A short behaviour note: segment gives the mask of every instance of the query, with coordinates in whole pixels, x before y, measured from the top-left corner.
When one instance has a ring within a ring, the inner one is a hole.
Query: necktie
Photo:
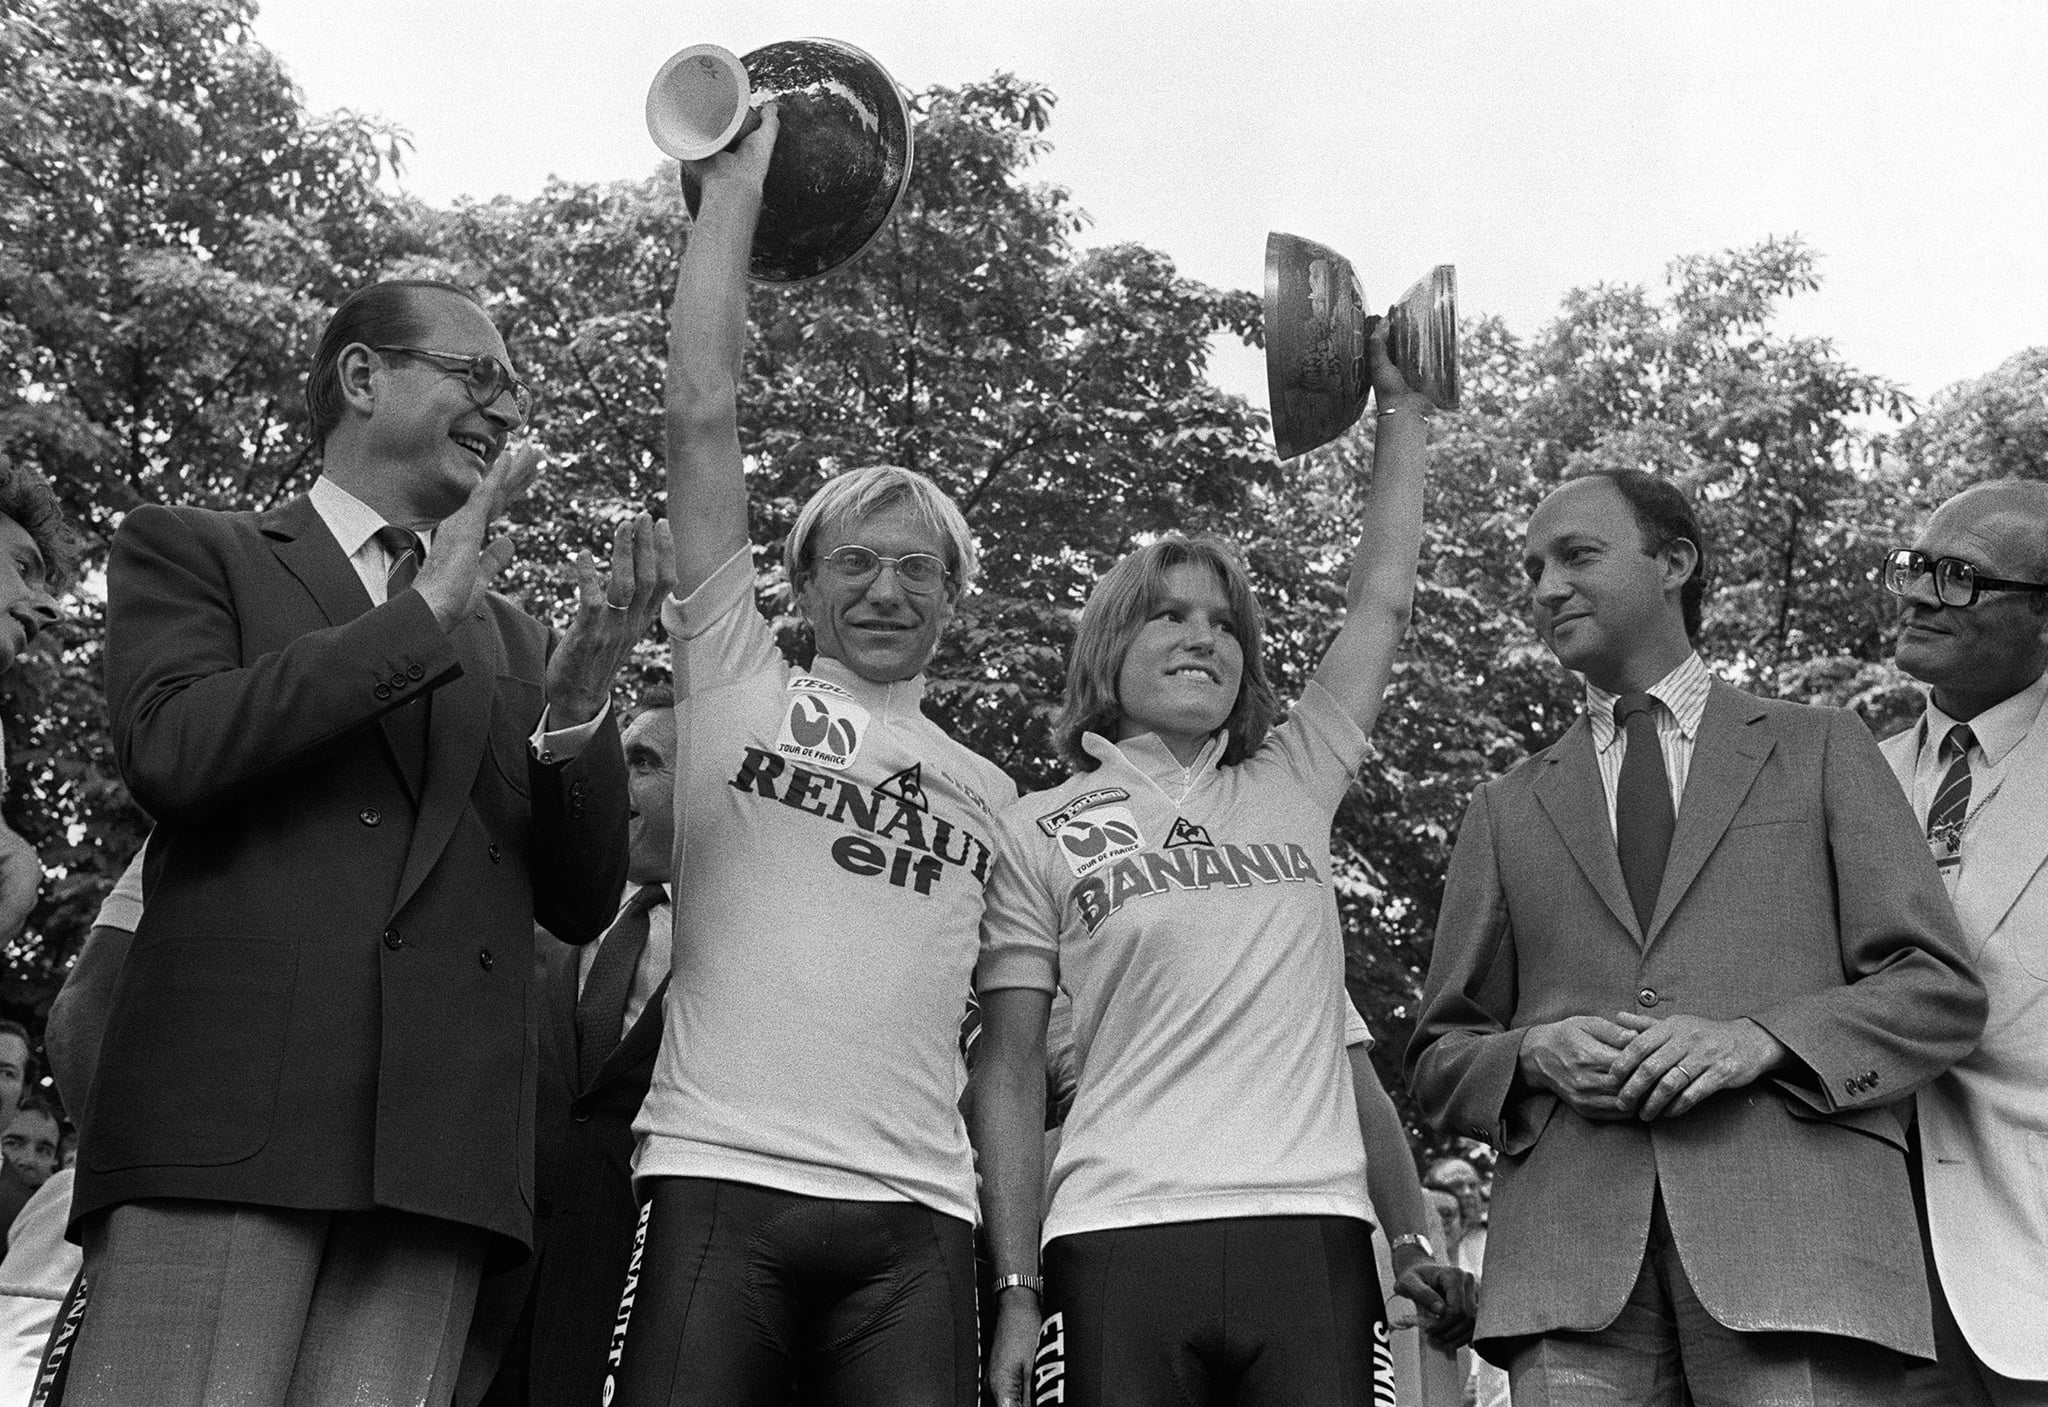
[[[664,887],[650,883],[637,890],[602,939],[576,1005],[579,1089],[588,1089],[602,1065],[621,1040],[627,996],[650,935],[650,911],[667,897]]]
[[[1618,698],[1614,707],[1616,725],[1624,732],[1626,746],[1616,792],[1616,836],[1621,867],[1635,913],[1646,938],[1655,907],[1675,826],[1675,815],[1656,725],[1657,699],[1647,693],[1631,693]]]
[[[376,531],[374,538],[392,560],[386,574],[386,600],[392,599],[408,588],[416,577],[423,554],[421,540],[411,531],[400,526],[387,524]]]
[[[1968,754],[1975,741],[1972,730],[1967,725],[1959,724],[1953,727],[1942,744],[1941,755],[1953,754],[1954,760],[1941,781],[1927,815],[1927,835],[1938,866],[1945,873],[1961,865],[1960,846],[1963,827],[1967,816],[1971,789]]]
[[[386,732],[416,801],[422,794],[429,739],[429,695],[423,690],[408,690],[402,697],[402,705],[385,716]],[[388,524],[378,529],[373,536],[391,559],[386,575],[386,601],[403,593],[416,577],[423,552],[421,539],[407,528]]]

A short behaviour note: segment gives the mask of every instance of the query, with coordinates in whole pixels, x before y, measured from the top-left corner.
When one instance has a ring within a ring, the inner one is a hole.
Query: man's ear
[[[1689,539],[1675,538],[1663,546],[1658,554],[1662,571],[1663,586],[1666,591],[1681,591],[1686,581],[1690,579],[1699,562],[1700,554],[1697,545]]]
[[[384,366],[381,358],[365,344],[353,343],[343,349],[336,363],[338,382],[344,402],[347,406],[366,416],[371,413],[375,403],[374,374]]]

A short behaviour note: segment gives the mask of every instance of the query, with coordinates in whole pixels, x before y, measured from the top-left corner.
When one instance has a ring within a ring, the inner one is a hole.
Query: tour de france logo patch
[[[830,770],[846,770],[858,755],[869,725],[870,713],[840,687],[817,677],[799,675],[791,680],[776,749],[780,754]]]
[[[1093,808],[1064,822],[1058,829],[1055,838],[1073,874],[1077,877],[1085,877],[1112,861],[1140,850],[1144,844],[1142,833],[1130,809],[1119,805],[1106,805]]]

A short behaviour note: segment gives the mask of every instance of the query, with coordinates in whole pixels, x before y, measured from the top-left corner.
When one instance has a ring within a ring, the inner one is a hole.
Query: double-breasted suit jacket
[[[1623,879],[1588,724],[1582,717],[1556,744],[1478,790],[1457,839],[1408,1072],[1421,1111],[1445,1131],[1490,1140],[1499,1150],[1478,1334],[1482,1352],[1511,1336],[1602,1328],[1614,1319],[1638,1276],[1658,1191],[1684,1268],[1710,1314],[1732,1329],[1827,1331],[1931,1356],[1930,1313],[1905,1160],[1903,1100],[1968,1050],[1983,1022],[1984,994],[1961,954],[1961,936],[1925,845],[1865,726],[1851,713],[1763,701],[1716,682],[1705,705],[1660,892],[1647,932],[1639,927]],[[1753,1019],[1791,1051],[1790,1065],[1747,1087],[1718,1093],[1680,1117],[1594,1121],[1517,1076],[1523,1031],[1539,1022],[1620,1012]]]
[[[1932,1251],[1953,1313],[1976,1355],[1999,1374],[2024,1380],[2048,1378],[2048,717],[2041,717],[2014,748],[1996,791],[1982,798],[1965,827],[1953,895],[1970,953],[1988,990],[1990,1015],[1977,1048],[1919,1092],[1917,1102]],[[1885,743],[1886,758],[1910,795],[1921,728],[1917,725]]]
[[[110,558],[107,687],[113,742],[124,780],[156,822],[145,872],[146,910],[117,985],[86,1119],[73,1221],[136,1198],[197,1198],[301,1209],[395,1208],[485,1229],[514,1244],[530,1237],[535,1060],[529,1025],[535,916],[572,941],[589,941],[611,918],[626,859],[625,775],[616,729],[608,719],[574,761],[545,766],[527,742],[543,711],[547,631],[496,593],[445,633],[417,591],[376,606],[308,498],[260,515],[143,506],[124,520]],[[420,695],[430,696],[430,728],[419,734]]]

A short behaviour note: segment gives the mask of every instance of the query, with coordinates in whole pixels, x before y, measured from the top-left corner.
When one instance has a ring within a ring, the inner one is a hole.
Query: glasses
[[[1945,607],[1968,608],[1974,606],[1983,590],[2048,592],[2048,583],[2028,582],[1995,578],[1983,574],[1970,562],[1954,557],[1931,558],[1915,549],[1894,549],[1884,559],[1883,586],[1894,595],[1906,596],[1930,573],[1933,577],[1937,597]]]
[[[516,377],[503,363],[490,355],[468,356],[403,345],[384,345],[371,348],[380,354],[394,353],[426,360],[445,372],[459,377],[472,403],[480,410],[488,410],[509,390],[521,421],[528,419],[535,401],[535,395],[530,386]]]
[[[897,557],[883,556],[864,546],[847,545],[838,548],[823,559],[824,567],[836,581],[850,587],[864,587],[875,579],[884,565],[893,566],[898,581],[906,591],[921,595],[934,593],[940,589],[951,574],[941,557],[927,553],[912,553]]]

